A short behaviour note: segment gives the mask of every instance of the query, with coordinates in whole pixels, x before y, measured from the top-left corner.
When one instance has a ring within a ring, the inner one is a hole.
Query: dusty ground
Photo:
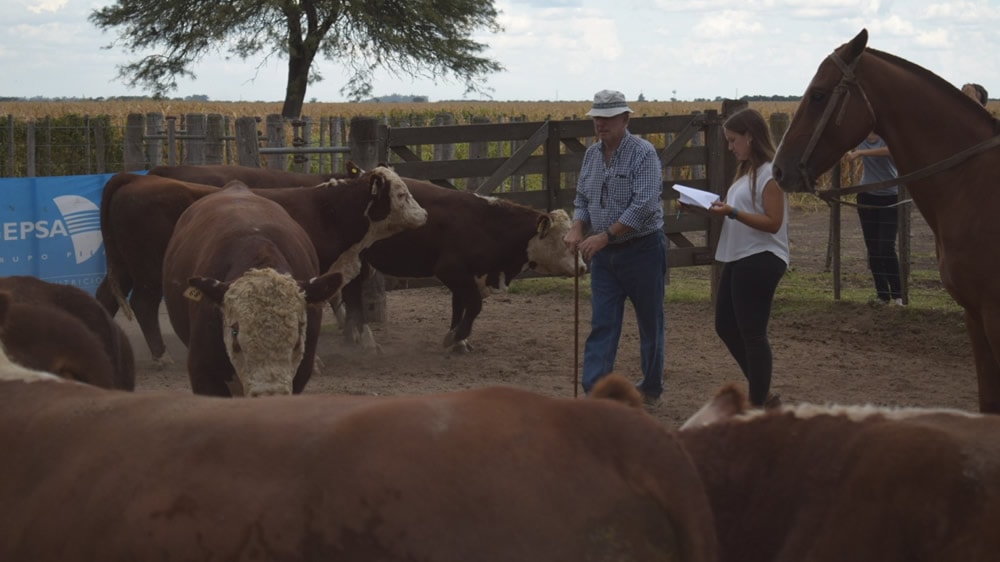
[[[574,397],[574,303],[572,297],[554,295],[530,296],[511,294],[488,298],[471,336],[475,351],[466,355],[447,354],[439,347],[450,316],[450,298],[446,290],[436,287],[388,292],[388,321],[375,327],[375,336],[384,349],[381,355],[359,353],[343,342],[331,314],[327,314],[319,351],[320,367],[305,392],[386,395],[440,392],[499,384],[520,386],[553,396]],[[773,316],[770,331],[775,360],[773,389],[786,402],[802,401],[977,408],[974,367],[960,314],[918,311],[914,308],[873,307],[861,302],[832,302],[824,311],[786,312]],[[678,425],[727,381],[743,382],[737,367],[713,331],[711,304],[705,302],[667,306],[667,362],[665,399],[653,414],[671,426]],[[177,361],[172,368],[156,370],[135,324],[119,319],[126,326],[135,347],[138,367],[137,390],[166,389],[188,390],[183,349],[161,314],[169,350]],[[795,210],[790,222],[793,268],[813,270],[824,268],[829,217],[824,208],[817,212]],[[638,381],[637,337],[632,316],[627,316],[617,370]],[[863,250],[853,209],[845,209],[842,223],[845,230],[845,264],[863,268]],[[918,214],[914,213],[913,255],[933,260],[933,239]],[[589,303],[583,300],[579,308],[579,348],[581,352],[589,321]]]

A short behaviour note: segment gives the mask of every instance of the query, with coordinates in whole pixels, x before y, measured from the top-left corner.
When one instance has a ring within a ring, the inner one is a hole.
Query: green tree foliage
[[[290,118],[300,117],[308,84],[322,79],[313,64],[317,55],[340,62],[348,68],[341,91],[353,101],[371,97],[373,72],[380,68],[396,74],[435,79],[456,78],[465,83],[467,92],[482,91],[482,83],[487,74],[504,70],[499,63],[480,55],[487,45],[472,40],[472,33],[482,28],[493,33],[502,32],[492,0],[118,0],[114,4],[91,12],[90,21],[103,30],[118,28],[118,39],[107,48],[120,45],[140,59],[119,67],[119,75],[129,86],[149,89],[159,96],[176,88],[178,77],[196,77],[189,67],[209,54],[225,52],[245,60],[254,57],[285,57],[289,64],[283,115]]]

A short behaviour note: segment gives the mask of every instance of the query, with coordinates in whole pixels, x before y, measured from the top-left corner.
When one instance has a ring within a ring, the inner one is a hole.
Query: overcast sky
[[[379,76],[374,94],[426,95],[433,101],[445,99],[546,100],[587,100],[600,88],[618,89],[634,100],[640,93],[650,100],[738,97],[744,95],[801,95],[823,57],[867,27],[870,46],[918,63],[958,86],[968,81],[982,83],[994,98],[1000,95],[1000,1],[909,0],[905,1],[847,0],[582,0],[496,0],[504,32],[475,37],[490,46],[486,54],[506,66],[506,71],[489,77],[487,94],[464,96],[463,84],[448,80],[414,82],[406,78]],[[111,0],[0,0],[4,9],[0,37],[0,96],[92,97],[147,94],[127,87],[118,79],[116,67],[129,61],[121,49],[103,50],[116,36],[101,32],[87,20],[90,13]],[[286,60],[226,61],[220,53],[192,68],[197,78],[183,80],[170,96],[207,95],[211,100],[283,101],[286,78]],[[318,60],[324,81],[310,86],[305,99],[327,102],[347,101],[340,92],[342,70],[334,61]]]

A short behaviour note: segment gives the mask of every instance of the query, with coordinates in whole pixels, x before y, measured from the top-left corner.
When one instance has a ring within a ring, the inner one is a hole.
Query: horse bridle
[[[828,56],[840,69],[842,73],[842,78],[834,88],[829,101],[807,144],[798,164],[799,170],[806,185],[814,185],[813,179],[809,174],[808,162],[822,135],[838,107],[834,123],[839,126],[842,121],[851,94],[850,90],[852,86],[856,87],[865,103],[872,121],[872,129],[874,127],[876,120],[874,111],[864,90],[858,82],[855,73],[855,69],[861,57],[857,57],[849,64],[845,63],[841,57],[835,51]]]
[[[850,97],[850,87],[855,86],[865,102],[874,129],[877,119],[873,108],[855,73],[855,68],[861,57],[859,56],[848,65],[835,51],[828,56],[840,69],[842,73],[841,81],[835,86],[830,100],[808,143],[799,163],[799,170],[806,185],[814,185],[813,179],[810,175],[807,163],[838,105],[840,109],[837,113],[835,124],[840,125]],[[814,191],[818,196],[829,201],[841,196],[917,181],[953,167],[975,155],[1000,145],[1000,135],[995,135],[987,139],[938,162],[899,177],[874,183],[858,184],[842,188],[833,188]]]

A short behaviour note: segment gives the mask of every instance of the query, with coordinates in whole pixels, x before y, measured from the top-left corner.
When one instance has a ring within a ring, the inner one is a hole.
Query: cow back
[[[686,428],[679,435],[701,473],[715,513],[722,561],[813,560],[817,562],[922,559],[949,561],[987,559],[1000,549],[1000,536],[988,530],[1000,525],[1000,417],[871,408],[834,408],[805,405],[752,413],[700,427]]]
[[[332,174],[315,174],[273,169],[233,165],[162,165],[151,168],[147,174],[189,182],[221,187],[234,180],[240,181],[253,188],[307,187],[323,183],[332,179],[353,177],[357,174],[342,173]]]
[[[407,398],[376,398],[309,395],[253,401],[225,401],[167,393],[104,393],[76,385],[6,382],[0,389],[0,448],[21,453],[0,466],[0,558],[13,560],[242,559],[263,551],[273,560],[432,560],[443,561],[714,560],[711,516],[697,475],[675,438],[644,413],[606,401],[554,399],[519,390],[499,388]]]

